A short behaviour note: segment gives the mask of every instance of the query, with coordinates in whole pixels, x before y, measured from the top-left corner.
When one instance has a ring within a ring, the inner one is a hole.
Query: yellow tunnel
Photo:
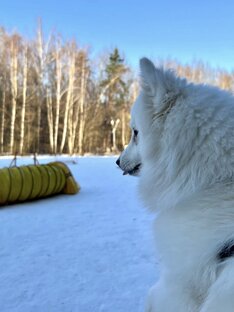
[[[75,194],[79,192],[80,188],[79,184],[77,184],[72,174],[67,165],[62,162],[54,162],[44,165],[33,165],[14,167],[0,169],[0,206],[9,203],[20,202],[45,197],[52,195],[61,193],[66,194]]]

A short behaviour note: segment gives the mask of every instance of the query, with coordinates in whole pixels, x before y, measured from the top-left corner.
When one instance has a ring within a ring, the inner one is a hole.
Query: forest
[[[139,91],[138,72],[129,66],[122,52],[120,47],[105,52],[99,57],[92,58],[88,48],[80,46],[76,39],[64,40],[58,33],[53,32],[45,39],[41,24],[38,25],[34,38],[28,39],[19,33],[6,31],[2,26],[0,30],[0,155],[17,154],[21,155],[33,153],[48,154],[104,154],[119,153],[127,144],[131,134],[129,129],[130,109]],[[234,71],[227,71],[221,68],[214,68],[199,60],[195,60],[188,65],[172,59],[161,59],[157,58],[153,60],[157,65],[173,69],[180,76],[185,77],[191,82],[211,84],[233,92]]]

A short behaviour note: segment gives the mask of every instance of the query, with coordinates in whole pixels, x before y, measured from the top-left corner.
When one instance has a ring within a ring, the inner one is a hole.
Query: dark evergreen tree
[[[112,147],[112,151],[117,151],[116,138],[116,131],[121,119],[121,112],[125,106],[126,98],[128,94],[127,83],[124,76],[128,72],[128,68],[121,57],[117,48],[115,48],[109,57],[109,60],[106,66],[105,71],[105,77],[100,84],[102,92],[103,108],[105,110],[104,114],[104,118],[102,126],[105,134],[104,141],[104,149],[110,146]]]

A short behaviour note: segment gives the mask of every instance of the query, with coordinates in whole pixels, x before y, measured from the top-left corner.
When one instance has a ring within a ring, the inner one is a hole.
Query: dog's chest
[[[216,250],[220,240],[224,239],[218,236],[214,222],[203,216],[200,216],[196,213],[183,213],[175,211],[160,214],[155,222],[155,240],[159,256],[164,265],[173,270],[186,270],[184,269],[192,270],[198,267],[202,267],[203,263],[207,263],[208,260],[213,260],[216,255]],[[219,235],[223,236],[224,232]]]

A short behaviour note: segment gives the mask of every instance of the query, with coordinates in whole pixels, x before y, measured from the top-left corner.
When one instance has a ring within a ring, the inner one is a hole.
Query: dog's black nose
[[[118,158],[116,162],[117,165],[120,166],[120,158]]]

